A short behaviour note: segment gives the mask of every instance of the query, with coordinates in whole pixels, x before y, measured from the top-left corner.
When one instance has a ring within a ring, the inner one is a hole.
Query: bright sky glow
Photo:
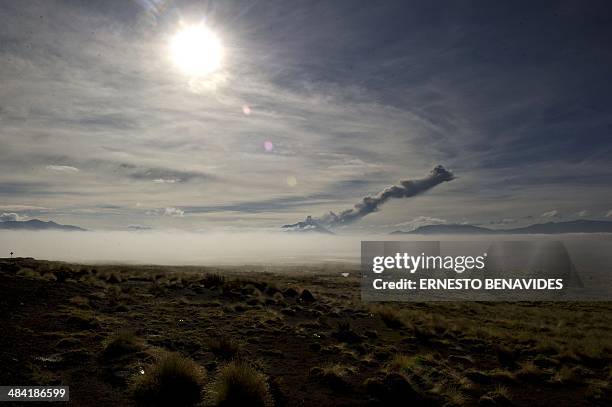
[[[198,24],[184,27],[173,37],[170,46],[172,59],[176,66],[184,73],[191,76],[199,77],[208,75],[218,70],[221,65],[223,51],[221,43],[216,34],[203,24]]]

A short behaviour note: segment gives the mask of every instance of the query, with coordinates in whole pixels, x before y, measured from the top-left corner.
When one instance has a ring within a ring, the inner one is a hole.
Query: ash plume
[[[444,182],[454,180],[454,175],[439,164],[432,170],[428,176],[420,179],[400,181],[400,185],[393,185],[386,188],[375,196],[366,196],[352,208],[344,210],[338,213],[331,212],[319,218],[313,218],[309,216],[304,221],[282,226],[282,228],[308,230],[318,228],[331,228],[352,223],[370,214],[379,210],[380,206],[392,198],[407,198],[416,196]]]

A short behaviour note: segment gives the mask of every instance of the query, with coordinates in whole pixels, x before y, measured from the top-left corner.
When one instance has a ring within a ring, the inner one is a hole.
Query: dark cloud
[[[185,182],[197,179],[203,180],[206,179],[210,179],[210,176],[201,172],[189,171],[183,171],[165,168],[143,168],[128,164],[123,164],[119,167],[127,173],[128,177],[134,180],[148,181],[160,183],[176,183]]]
[[[145,225],[141,225],[131,224],[126,227],[130,230],[137,231],[153,230],[153,227]]]
[[[353,208],[344,210],[338,213],[331,212],[319,218],[315,219],[308,217],[306,221],[291,225],[284,225],[283,228],[289,228],[293,226],[300,226],[304,223],[309,225],[316,224],[328,227],[336,227],[350,224],[366,216],[371,213],[378,211],[382,205],[392,198],[409,198],[423,193],[444,182],[450,181],[454,179],[454,175],[439,164],[431,172],[429,176],[421,179],[400,181],[400,185],[393,185],[385,189],[375,196],[365,196],[360,203],[356,204]]]

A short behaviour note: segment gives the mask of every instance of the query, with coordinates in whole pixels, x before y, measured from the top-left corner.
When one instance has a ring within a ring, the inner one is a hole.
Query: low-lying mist
[[[15,257],[33,257],[39,259],[89,263],[117,263],[179,265],[306,264],[333,262],[360,263],[361,240],[385,241],[463,241],[481,244],[484,251],[492,240],[507,240],[518,241],[540,239],[563,240],[574,261],[598,258],[603,253],[610,253],[612,241],[609,235],[505,235],[485,236],[471,235],[467,236],[377,235],[338,235],[272,232],[232,232],[202,233],[157,231],[135,232],[131,231],[83,232],[40,231],[0,231],[0,257],[8,257],[12,251]]]
[[[235,232],[217,233],[161,232],[72,232],[50,231],[0,231],[0,257],[8,257],[10,251],[14,252],[14,256],[87,263],[114,262],[144,264],[182,265],[225,264],[257,264],[284,263],[291,264],[336,261],[359,263],[361,237],[311,234],[297,234],[277,232],[245,233]]]

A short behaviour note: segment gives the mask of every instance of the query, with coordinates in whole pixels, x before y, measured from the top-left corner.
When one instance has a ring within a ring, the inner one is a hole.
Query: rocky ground
[[[140,376],[146,376],[161,353],[174,351],[194,361],[203,370],[202,405],[214,403],[213,386],[220,371],[233,360],[243,361],[265,380],[270,404],[318,406],[338,405],[561,406],[612,405],[611,391],[612,369],[611,303],[432,303],[366,304],[359,300],[359,271],[346,267],[230,268],[80,265],[24,259],[1,259],[0,270],[0,385],[69,385],[72,405],[134,406],[134,385]]]

